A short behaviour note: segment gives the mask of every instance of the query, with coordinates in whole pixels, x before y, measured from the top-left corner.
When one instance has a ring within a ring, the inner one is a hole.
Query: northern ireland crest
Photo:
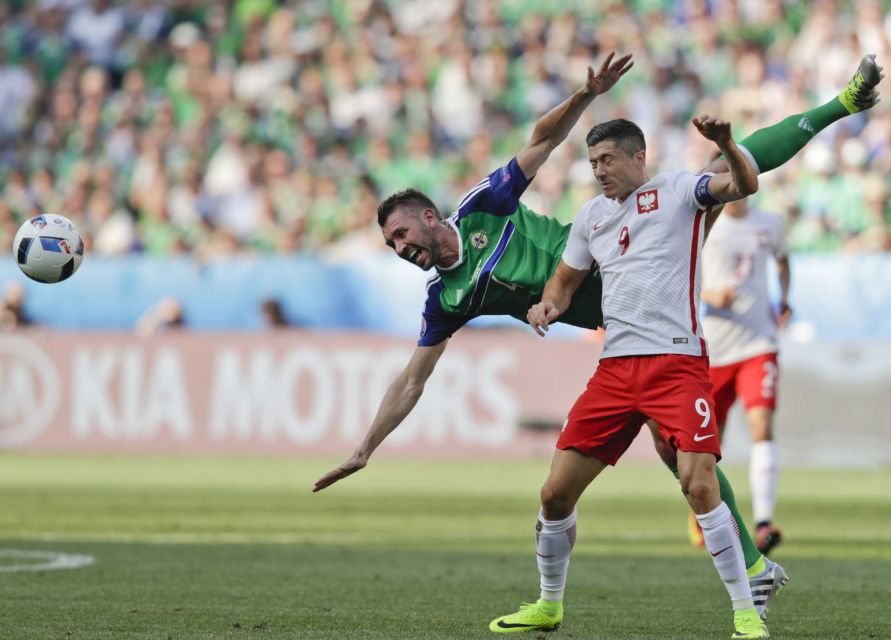
[[[487,247],[489,243],[488,237],[485,231],[475,231],[470,237],[470,241],[471,245],[474,249],[481,250]]]

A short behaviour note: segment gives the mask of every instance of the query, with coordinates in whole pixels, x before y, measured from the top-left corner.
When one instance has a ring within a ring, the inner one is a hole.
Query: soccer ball
[[[76,226],[65,217],[54,214],[43,214],[31,218],[22,224],[15,236],[13,244],[13,253],[22,272],[30,278],[39,282],[48,283],[59,282],[68,278],[79,268],[83,257],[84,245]]]

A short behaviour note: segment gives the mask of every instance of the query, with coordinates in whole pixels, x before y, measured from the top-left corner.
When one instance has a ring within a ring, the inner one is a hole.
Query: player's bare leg
[[[566,581],[570,554],[576,538],[576,504],[585,489],[607,465],[593,457],[584,455],[573,449],[561,450],[557,449],[554,455],[549,476],[541,490],[541,509],[536,527],[536,555],[541,578],[541,597],[535,604],[525,604],[515,613],[497,618],[490,623],[490,630],[499,633],[530,631],[549,631],[558,628],[563,618],[562,600]]]
[[[716,472],[716,460],[714,454],[677,451],[678,467],[682,489],[702,528],[705,545],[711,555],[714,565],[728,592],[734,610],[735,638],[755,638],[770,637],[754,603],[736,523],[727,504],[721,500]]]
[[[756,608],[764,620],[766,618],[770,602],[790,580],[782,565],[768,559],[766,555],[781,542],[781,532],[767,520],[765,528],[757,525],[761,522],[756,515],[756,536],[754,541],[761,559],[754,565],[748,565],[749,580]],[[757,496],[764,495],[758,487],[762,483],[769,483],[773,487],[770,491],[769,504],[774,505],[777,472],[776,455],[773,439],[773,411],[765,407],[756,407],[747,412],[753,444],[752,449],[752,464],[750,464],[750,480],[756,514],[763,507]],[[773,461],[772,470],[764,474],[764,459],[759,457],[759,447],[766,447],[772,455],[767,462]],[[751,540],[740,516],[739,520],[742,537]],[[718,423],[719,438],[723,439],[725,423]],[[734,507],[734,514],[739,512]],[[772,507],[769,512],[772,518]],[[753,471],[757,467],[759,471]]]
[[[749,535],[735,501],[735,495],[729,481],[717,465],[716,474],[719,485],[720,498],[728,505],[738,526],[747,569],[754,569],[756,573],[761,571],[760,561],[763,555],[757,550],[754,542]],[[649,420],[648,424],[653,438],[655,448],[660,457],[676,478],[680,479],[677,464],[677,459],[674,449],[667,443],[658,430],[658,426],[655,421]],[[704,543],[702,532],[694,512],[690,512],[688,524],[688,536],[694,546],[703,547]],[[723,430],[723,425],[718,423],[719,437]]]
[[[550,473],[540,492],[543,514],[549,520],[563,519],[569,516],[575,508],[576,503],[589,484],[606,468],[605,464],[595,457],[584,455],[573,449],[561,450],[557,449],[553,455]]]
[[[698,515],[705,514],[717,508],[721,503],[719,489],[716,474],[716,463],[714,455],[706,453],[676,451],[680,480],[682,489],[693,511]]]
[[[781,531],[772,523],[775,508],[778,474],[778,456],[776,444],[773,439],[773,410],[766,407],[753,407],[747,413],[752,439],[750,466],[750,485],[753,498],[753,515],[755,523],[756,541],[759,551],[766,555],[782,541]]]

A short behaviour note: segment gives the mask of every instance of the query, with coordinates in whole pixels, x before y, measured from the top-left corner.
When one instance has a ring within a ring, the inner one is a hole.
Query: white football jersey
[[[601,273],[603,285],[602,303],[605,331],[604,357],[666,354],[707,355],[701,324],[698,318],[701,252],[707,206],[718,202],[707,189],[711,174],[698,175],[686,172],[669,172],[657,176],[640,187],[621,203],[601,195],[583,204],[574,222],[562,259],[567,265],[578,270],[588,270],[596,260]]]
[[[728,309],[705,305],[703,327],[709,343],[711,365],[718,366],[732,364],[758,355],[777,352],[777,330],[776,319],[771,307],[768,290],[768,260],[783,258],[788,254],[782,220],[777,216],[750,209],[744,218],[735,218],[723,213],[713,226],[703,252],[703,288],[708,291],[733,287],[738,297]]]

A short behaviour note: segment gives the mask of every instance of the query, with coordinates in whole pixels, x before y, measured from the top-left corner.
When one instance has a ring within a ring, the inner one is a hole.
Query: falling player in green
[[[446,347],[449,337],[469,320],[480,315],[507,314],[524,320],[529,306],[538,301],[546,283],[560,259],[571,227],[535,213],[519,201],[530,181],[555,148],[563,141],[596,95],[606,92],[633,66],[630,54],[613,61],[614,53],[609,54],[597,73],[589,66],[586,85],[537,121],[531,137],[514,159],[488,176],[464,197],[454,214],[444,220],[434,203],[421,192],[411,189],[393,194],[378,206],[378,219],[385,241],[399,256],[425,270],[436,269],[436,275],[430,280],[418,346],[406,367],[388,389],[366,437],[350,459],[315,482],[316,492],[365,467],[373,451],[404,419],[420,399],[425,384]],[[560,320],[572,319],[579,326],[596,329],[602,322],[600,276],[594,269],[574,301],[577,305]]]
[[[519,201],[536,171],[566,137],[592,99],[610,89],[631,66],[630,55],[614,61],[611,53],[596,74],[589,66],[586,85],[538,120],[530,139],[514,159],[485,178],[466,195],[451,216],[443,219],[434,203],[421,192],[410,189],[391,195],[378,207],[378,220],[386,242],[400,257],[426,270],[435,268],[437,273],[428,283],[419,344],[406,367],[388,388],[366,437],[348,460],[316,481],[313,491],[318,491],[364,468],[373,452],[415,407],[452,334],[473,318],[483,315],[510,315],[525,321],[528,308],[539,301],[544,286],[560,260],[571,226],[533,212]],[[865,56],[853,78],[839,96],[821,106],[756,132],[738,143],[760,174],[784,164],[821,130],[838,119],[872,107],[878,100],[875,88],[882,76],[873,56]],[[768,602],[787,578],[779,566],[764,559],[748,533],[735,502],[731,486],[718,467],[721,499],[728,504],[739,526],[742,545],[757,608],[763,615]],[[559,321],[587,328],[598,328],[602,320],[599,272],[594,268]],[[657,450],[674,472],[673,451],[661,440],[656,440]],[[704,171],[727,172],[727,164],[720,158]]]

